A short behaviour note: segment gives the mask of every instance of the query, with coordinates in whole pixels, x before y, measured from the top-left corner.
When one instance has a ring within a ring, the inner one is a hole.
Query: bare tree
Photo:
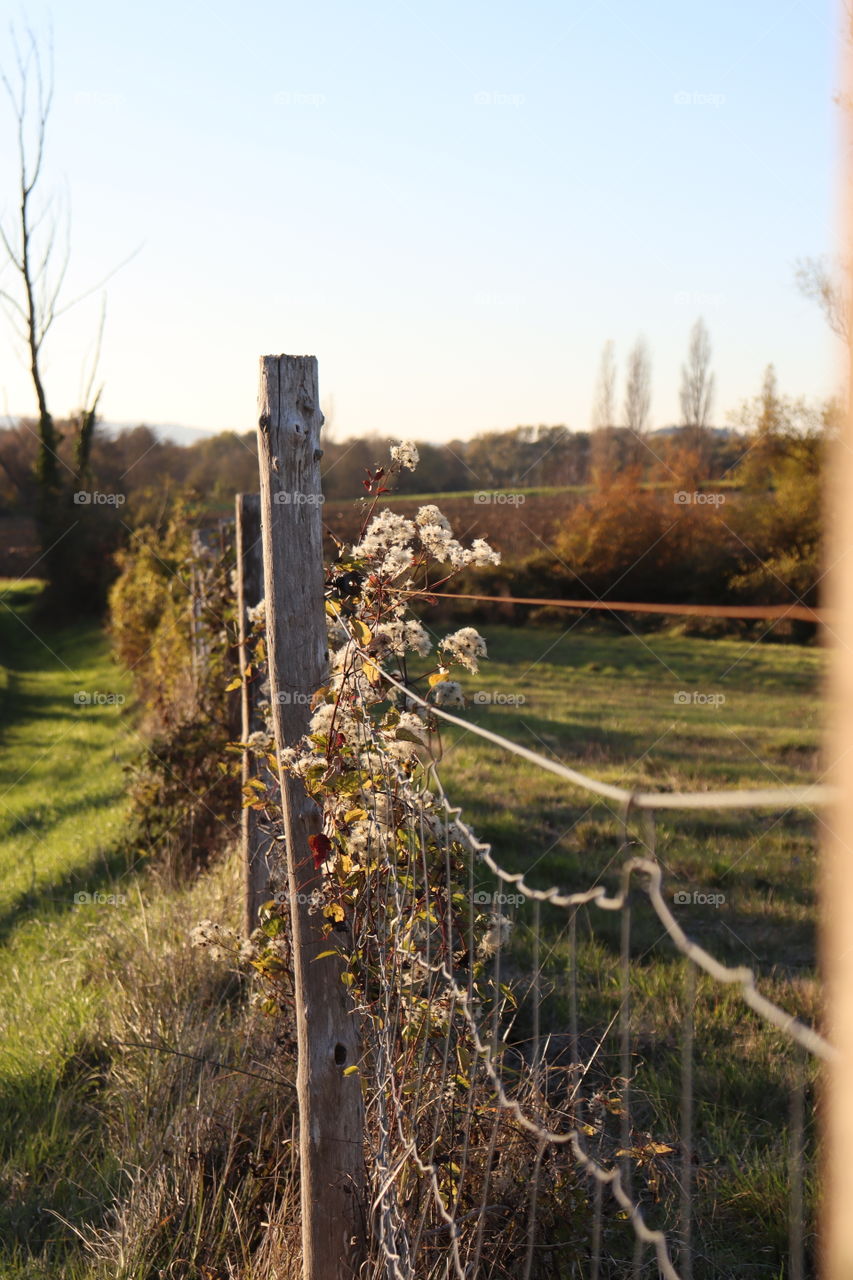
[[[608,340],[603,347],[592,415],[592,426],[594,430],[612,427],[615,422],[615,403],[616,367],[613,340]]]
[[[53,492],[59,483],[57,450],[61,441],[48,406],[41,364],[42,346],[57,315],[58,301],[68,263],[67,243],[60,262],[55,268],[53,260],[59,237],[57,219],[50,200],[41,210],[34,210],[34,199],[43,167],[47,123],[53,98],[52,52],[47,82],[43,74],[41,58],[34,34],[29,29],[23,50],[12,32],[17,77],[14,84],[4,71],[0,76],[12,107],[17,143],[17,217],[12,227],[0,224],[0,239],[7,261],[19,278],[14,290],[2,288],[0,294],[16,333],[25,343],[38,409],[39,446],[37,472],[42,494]]]
[[[42,550],[42,570],[48,576],[54,603],[60,595],[71,602],[75,589],[75,574],[82,558],[92,555],[79,538],[65,537],[79,524],[82,513],[72,507],[71,496],[88,470],[100,396],[96,381],[104,317],[104,307],[79,411],[70,419],[74,450],[59,452],[64,438],[52,414],[45,385],[43,359],[45,342],[59,317],[101,287],[103,280],[80,296],[65,300],[64,287],[69,258],[69,217],[56,193],[42,195],[47,128],[53,101],[53,61],[50,43],[46,60],[31,29],[20,40],[12,28],[13,65],[10,73],[0,68],[0,79],[11,107],[16,147],[8,188],[14,192],[15,214],[0,217],[0,300],[16,336],[23,346],[37,404],[36,511]]]
[[[766,366],[759,399],[760,411],[756,424],[759,435],[770,435],[776,432],[779,426],[781,413],[781,404],[778,386],[778,381],[774,365],[771,363]]]
[[[850,301],[844,286],[844,281],[849,275],[849,271],[834,267],[826,256],[818,258],[808,257],[797,261],[795,273],[795,282],[802,295],[819,306],[832,331],[847,344],[850,336]]]
[[[625,426],[637,436],[641,438],[647,427],[651,401],[651,364],[648,346],[644,338],[640,336],[629,354],[627,368],[625,403],[624,410]]]
[[[38,409],[39,444],[37,473],[41,489],[48,495],[60,487],[60,462],[58,450],[63,438],[50,411],[44,379],[42,357],[44,344],[57,319],[102,287],[120,267],[113,268],[106,277],[80,295],[67,300],[62,296],[69,259],[69,220],[55,192],[40,198],[47,130],[53,99],[53,68],[52,47],[48,45],[48,67],[46,73],[36,37],[29,28],[22,43],[12,30],[12,41],[15,69],[12,77],[0,69],[0,78],[11,105],[16,142],[14,187],[17,210],[12,220],[0,219],[0,245],[6,268],[11,268],[14,283],[7,287],[0,284],[0,298],[14,331],[24,346]],[[104,304],[88,378],[75,419],[75,465],[79,476],[88,465],[100,391],[95,387],[103,332]]]
[[[710,370],[711,350],[710,338],[703,319],[699,318],[692,327],[687,361],[682,367],[680,401],[683,424],[702,434],[709,425],[714,389],[714,377]]]
[[[591,475],[596,483],[603,483],[619,469],[619,445],[615,423],[616,366],[613,340],[608,340],[603,346],[593,407],[589,465]]]

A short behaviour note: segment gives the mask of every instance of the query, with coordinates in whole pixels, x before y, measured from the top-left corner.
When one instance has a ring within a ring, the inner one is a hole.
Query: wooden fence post
[[[837,292],[844,330],[844,362],[839,371],[845,393],[840,428],[828,459],[824,509],[826,513],[824,602],[833,620],[826,636],[829,652],[827,694],[828,719],[825,752],[826,778],[838,788],[837,799],[821,817],[822,871],[821,896],[821,957],[826,1003],[826,1033],[838,1052],[825,1073],[821,1112],[822,1180],[819,1231],[820,1276],[825,1280],[849,1280],[853,1275],[853,1012],[853,502],[853,337],[850,306],[853,265],[850,249],[853,238],[853,112],[844,104],[840,117],[842,182],[841,273]],[[848,104],[853,86],[853,14],[848,10],[844,15],[846,31],[842,49],[842,102]]]
[[[239,656],[241,678],[241,735],[244,743],[252,733],[265,731],[264,717],[258,707],[259,689],[257,678],[244,675],[252,657],[247,646],[248,621],[246,612],[260,603],[264,592],[260,496],[256,494],[236,494],[235,503]],[[259,812],[254,807],[243,807],[241,820],[244,890],[244,931],[247,938],[258,923],[259,908],[269,896],[269,876],[267,862],[269,840],[263,834]],[[272,778],[265,761],[244,749],[242,779],[244,789],[252,776],[267,782]]]
[[[363,1105],[359,1072],[345,1073],[359,1062],[359,1045],[355,1015],[341,976],[344,964],[336,957],[316,958],[331,947],[331,940],[322,934],[323,914],[309,912],[311,893],[323,883],[307,840],[321,831],[322,814],[298,778],[281,771],[281,783],[293,943],[298,1062],[297,1080],[300,1126],[303,1280],[352,1280],[365,1253],[365,1181],[363,1151]],[[312,694],[326,682],[328,671],[322,537],[319,437],[323,419],[319,406],[316,358],[281,355],[261,357],[258,430],[268,658],[275,731],[279,749],[297,744],[309,726]]]

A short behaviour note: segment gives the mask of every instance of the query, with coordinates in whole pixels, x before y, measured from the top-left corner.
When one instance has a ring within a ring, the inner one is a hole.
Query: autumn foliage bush
[[[144,526],[118,555],[119,575],[110,592],[110,629],[117,658],[133,675],[144,745],[130,772],[131,842],[171,878],[204,864],[234,835],[238,802],[233,777],[221,764],[223,746],[236,735],[235,696],[226,691],[234,655],[233,535],[219,526],[205,537],[192,537],[201,517],[192,498],[181,498],[163,523]]]

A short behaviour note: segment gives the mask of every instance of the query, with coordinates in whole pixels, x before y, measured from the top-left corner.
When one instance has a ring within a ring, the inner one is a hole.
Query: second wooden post
[[[362,1093],[358,1070],[359,1046],[355,1016],[341,976],[343,965],[336,957],[320,954],[330,950],[321,912],[309,913],[312,892],[322,885],[322,872],[316,870],[308,839],[322,829],[322,813],[299,779],[282,771],[281,782],[293,946],[298,1058],[297,1083],[299,1110],[303,1264],[303,1280],[353,1280],[365,1253],[365,1225]],[[258,428],[267,636],[271,697],[278,750],[296,745],[309,727],[311,695],[327,680],[327,634],[325,617],[320,472],[322,414],[319,407],[317,365],[315,357],[267,356],[261,359]]]

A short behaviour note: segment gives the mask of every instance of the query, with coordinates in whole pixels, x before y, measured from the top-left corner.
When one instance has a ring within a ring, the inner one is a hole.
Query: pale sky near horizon
[[[793,285],[796,260],[832,251],[835,235],[838,20],[833,4],[815,0],[658,0],[644,7],[625,0],[402,2],[231,3],[118,5],[100,0],[67,0],[12,15],[43,36],[53,24],[56,84],[43,187],[67,190],[73,217],[69,294],[87,288],[139,246],[139,253],[110,280],[101,367],[103,416],[110,421],[246,429],[254,427],[258,356],[266,352],[318,355],[322,400],[333,398],[335,433],[345,436],[371,431],[439,441],[532,422],[588,428],[601,347],[615,340],[622,402],[624,357],[640,332],[652,348],[652,426],[677,421],[679,372],[693,321],[703,315],[713,340],[717,421],[759,388],[765,364],[774,361],[783,392],[815,398],[836,390],[839,355],[823,319]],[[99,316],[95,297],[63,319],[46,346],[48,391],[57,416],[74,407]],[[34,396],[6,325],[0,332],[0,410],[31,414]],[[0,216],[14,216],[14,134],[7,103],[0,103]],[[11,46],[7,27],[0,34],[0,63],[9,67]]]

